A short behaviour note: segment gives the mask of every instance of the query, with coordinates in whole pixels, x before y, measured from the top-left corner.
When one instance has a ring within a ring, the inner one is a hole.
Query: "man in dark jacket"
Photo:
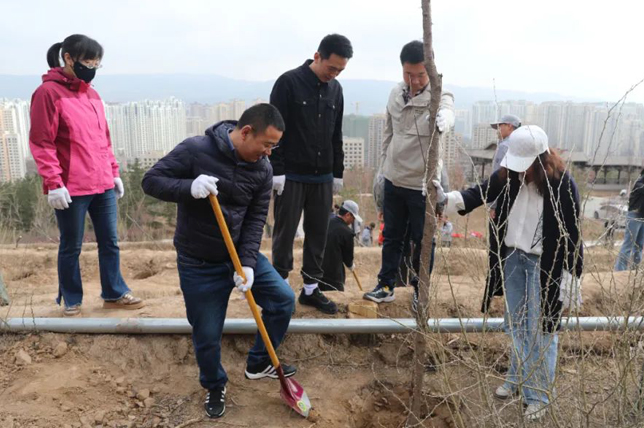
[[[622,271],[639,266],[642,258],[642,250],[644,247],[644,170],[642,170],[640,176],[634,185],[629,196],[628,209],[624,239],[621,249],[616,261],[615,268],[616,271]]]
[[[346,200],[341,206],[337,215],[329,221],[329,225],[326,243],[324,258],[322,266],[324,275],[318,287],[323,291],[344,291],[345,275],[344,265],[353,272],[354,266],[354,239],[355,235],[353,226],[356,221],[359,223],[363,221],[359,214],[359,208],[357,203],[351,200]]]
[[[178,203],[177,225],[174,240],[177,251],[177,265],[188,319],[193,329],[193,341],[202,386],[208,390],[205,407],[208,417],[219,417],[224,414],[227,376],[221,362],[221,339],[228,301],[233,286],[243,293],[252,287],[254,298],[263,309],[262,315],[273,344],[277,347],[286,333],[294,306],[294,293],[259,250],[269,205],[272,182],[272,169],[267,157],[280,140],[285,126],[279,111],[269,104],[258,104],[245,111],[238,122],[228,121],[221,122],[208,129],[205,136],[191,137],[177,146],[146,173],[142,183],[144,192],[161,200]],[[248,379],[278,378],[259,333],[248,357],[245,375]],[[239,255],[246,278],[246,283],[235,271],[208,199],[209,194],[218,195],[224,216]],[[286,376],[293,376],[296,368],[282,364]]]
[[[274,172],[273,188],[275,192],[274,211],[275,222],[272,248],[273,264],[278,273],[288,281],[289,272],[293,269],[293,242],[302,212],[304,212],[304,225],[303,263],[301,271],[304,286],[298,300],[302,304],[312,306],[325,313],[332,314],[337,313],[337,306],[320,292],[318,284],[323,275],[322,265],[328,224],[328,217],[333,195],[341,190],[343,183],[343,147],[342,134],[343,100],[342,87],[335,79],[344,69],[353,53],[350,41],[344,36],[333,34],[325,37],[321,42],[313,60],[307,60],[303,65],[280,76],[275,83],[269,101],[279,109],[287,125],[278,149],[272,152],[270,159]]]

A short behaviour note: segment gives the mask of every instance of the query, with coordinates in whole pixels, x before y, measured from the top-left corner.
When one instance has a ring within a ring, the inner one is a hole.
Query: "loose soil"
[[[0,335],[0,427],[291,427],[403,427],[409,401],[412,366],[412,335],[289,335],[279,350],[281,359],[298,367],[297,380],[304,386],[314,406],[316,415],[305,421],[281,403],[278,381],[247,381],[243,376],[246,354],[253,342],[250,336],[226,336],[223,341],[223,363],[229,374],[227,413],[221,420],[208,420],[203,417],[204,392],[200,385],[190,336],[170,335],[81,335],[44,333]],[[507,339],[500,333],[469,334],[429,335],[425,380],[424,426],[437,428],[523,426],[519,401],[495,402],[490,392],[501,383],[508,361]],[[588,409],[597,401],[584,426],[616,426],[623,418],[615,404],[634,391],[631,387],[619,389],[616,378],[623,372],[618,357],[626,340],[637,354],[639,336],[610,333],[567,333],[561,335],[561,354],[557,385],[559,398],[552,407],[559,420],[549,419],[539,426],[581,426],[580,412],[570,410],[579,407]],[[103,310],[101,306],[97,251],[93,244],[85,245],[81,258],[84,289],[83,317],[123,317],[185,318],[185,312],[176,269],[176,257],[170,243],[122,243],[122,272],[130,288],[147,303],[140,311]],[[0,249],[0,268],[12,300],[11,306],[0,308],[0,317],[61,317],[61,309],[53,303],[57,292],[56,248],[51,245]],[[437,249],[431,312],[433,317],[478,317],[487,264],[483,242],[471,241],[468,247],[461,245]],[[584,282],[584,317],[639,313],[632,303],[641,281],[633,272],[610,273],[617,249],[595,248],[587,250],[587,267]],[[373,288],[380,263],[380,248],[357,248],[356,263],[363,287]],[[410,317],[411,288],[396,289],[396,302],[380,305],[378,317]],[[347,318],[347,304],[360,300],[362,295],[352,277],[347,278],[346,291],[327,293],[341,308],[336,318]],[[228,310],[228,318],[251,318],[246,302],[233,292]],[[298,304],[294,318],[321,318],[327,316]],[[491,316],[502,316],[503,302],[497,298]],[[292,288],[298,292],[302,281],[292,274]],[[302,250],[297,248],[295,272],[299,271]],[[581,372],[591,375],[592,382],[580,382]],[[636,370],[641,361],[634,359],[629,361]]]

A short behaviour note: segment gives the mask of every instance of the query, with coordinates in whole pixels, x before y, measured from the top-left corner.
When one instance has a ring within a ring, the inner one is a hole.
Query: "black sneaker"
[[[387,286],[378,285],[373,291],[365,293],[363,296],[364,299],[373,301],[377,303],[387,302],[393,302],[395,299],[394,290]]]
[[[327,314],[336,314],[338,311],[337,305],[333,302],[328,299],[319,289],[320,288],[316,288],[311,295],[306,295],[305,291],[306,290],[302,289],[298,299],[299,303],[303,305],[313,306],[320,311]]]
[[[267,377],[274,379],[278,379],[277,371],[272,364],[270,360],[266,360],[268,361],[252,366],[247,366],[245,373],[245,378],[253,380],[261,379]],[[283,371],[285,377],[290,377],[297,373],[297,369],[293,366],[281,363],[280,365]]]
[[[224,415],[225,409],[225,401],[226,387],[224,386],[208,390],[204,406],[207,416],[211,418],[218,418]]]

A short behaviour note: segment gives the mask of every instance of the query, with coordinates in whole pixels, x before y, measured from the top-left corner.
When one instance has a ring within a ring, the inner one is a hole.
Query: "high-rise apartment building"
[[[0,182],[14,181],[22,178],[25,176],[26,168],[26,161],[25,154],[21,146],[21,137],[16,133],[0,132]]]
[[[455,166],[459,161],[459,154],[462,148],[462,134],[456,133],[452,130],[446,134],[443,140],[442,155],[443,163],[443,167],[449,169]]]
[[[377,170],[380,166],[380,160],[382,147],[382,143],[384,138],[384,131],[386,124],[386,114],[377,114],[370,117],[368,125],[368,137],[364,152],[365,157],[364,162],[365,167],[372,168]]]
[[[491,143],[498,142],[498,134],[496,130],[492,128],[489,123],[481,123],[474,126],[473,130],[471,148],[474,149],[482,149],[486,147]]]
[[[364,166],[364,139],[362,138],[343,137],[344,165],[348,169],[356,167],[361,168]]]
[[[114,151],[117,156],[132,160],[147,152],[168,152],[187,137],[187,129],[186,108],[183,102],[172,97],[161,101],[152,101],[148,100],[123,104],[109,104],[105,107],[108,124],[110,129]]]
[[[6,132],[17,135],[18,140],[18,144],[25,158],[30,158],[31,156],[29,149],[30,109],[29,102],[19,99],[0,99],[0,132]]]

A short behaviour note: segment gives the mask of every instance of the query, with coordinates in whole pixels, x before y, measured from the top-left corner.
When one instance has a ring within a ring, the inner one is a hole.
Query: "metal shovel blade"
[[[287,404],[290,407],[302,416],[307,418],[311,409],[310,401],[306,393],[301,385],[293,379],[284,377],[283,371],[281,365],[277,369],[281,384],[281,389],[280,394],[282,398]]]

